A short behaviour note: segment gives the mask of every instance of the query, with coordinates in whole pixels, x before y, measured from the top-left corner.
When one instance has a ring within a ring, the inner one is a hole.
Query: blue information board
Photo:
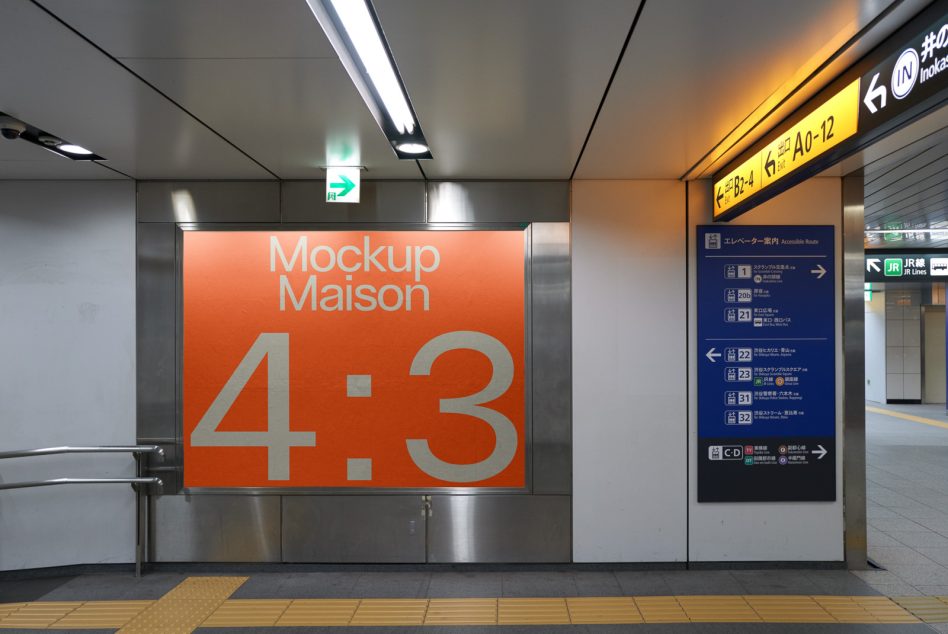
[[[831,501],[836,499],[835,238],[833,226],[715,226],[698,226],[697,241],[698,393],[698,502]]]

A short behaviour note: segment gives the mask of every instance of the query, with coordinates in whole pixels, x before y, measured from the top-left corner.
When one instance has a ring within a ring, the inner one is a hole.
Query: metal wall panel
[[[499,562],[504,563],[548,563],[569,562],[571,558],[571,505],[569,496],[465,495],[434,495],[432,499],[431,515],[428,519],[428,562],[435,563]]]
[[[569,222],[569,181],[456,181],[452,182],[428,182],[428,222],[476,222],[480,223],[503,222]]]
[[[280,221],[280,185],[276,182],[255,181],[221,182],[160,181],[139,181],[137,207],[139,222],[160,222],[183,223],[206,222],[234,222],[275,223]]]
[[[571,425],[571,300],[570,233],[569,223],[533,223],[532,228],[532,309],[531,314],[532,338],[532,406],[533,492],[539,494],[570,494],[572,486]]]
[[[176,370],[176,301],[175,258],[176,226],[170,223],[139,223],[137,227],[137,293],[136,298],[137,320],[137,434],[139,439],[175,439],[176,396],[175,390]]]
[[[842,178],[843,310],[843,438],[843,479],[845,547],[845,558],[849,569],[868,569],[867,556],[866,451],[865,406],[865,312],[864,289],[864,179],[860,176]]]
[[[280,562],[280,496],[226,495],[211,495],[199,496],[169,495],[153,498],[151,535],[152,561],[163,562]]]
[[[282,194],[281,201],[283,222],[399,223],[425,223],[425,186],[423,181],[362,181],[360,202],[356,204],[326,203],[326,183],[322,181],[286,181],[282,183]]]
[[[421,496],[409,495],[369,496],[350,495],[346,496],[284,496],[283,501],[283,562],[364,563],[420,563],[425,561],[425,506]]]

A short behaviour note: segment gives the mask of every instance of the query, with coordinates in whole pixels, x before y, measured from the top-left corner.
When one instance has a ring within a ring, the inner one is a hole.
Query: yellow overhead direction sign
[[[857,132],[859,112],[860,80],[856,79],[798,122],[782,132],[769,143],[739,166],[714,183],[714,218],[718,217],[746,199],[770,186],[853,135]]]

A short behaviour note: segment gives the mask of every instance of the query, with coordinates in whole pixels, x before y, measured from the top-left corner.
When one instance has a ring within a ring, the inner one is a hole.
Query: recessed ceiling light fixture
[[[431,159],[432,155],[417,118],[376,14],[370,0],[306,0],[370,111],[400,159]]]
[[[0,125],[3,129],[3,137],[11,140],[20,139],[24,140],[63,157],[78,161],[104,161],[104,158],[81,146],[70,143],[56,136],[39,129],[30,124],[0,112]]]

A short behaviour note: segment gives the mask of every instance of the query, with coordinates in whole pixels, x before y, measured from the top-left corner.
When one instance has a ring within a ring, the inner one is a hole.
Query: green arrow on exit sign
[[[326,201],[332,203],[358,203],[360,199],[360,167],[328,167],[326,181]]]

